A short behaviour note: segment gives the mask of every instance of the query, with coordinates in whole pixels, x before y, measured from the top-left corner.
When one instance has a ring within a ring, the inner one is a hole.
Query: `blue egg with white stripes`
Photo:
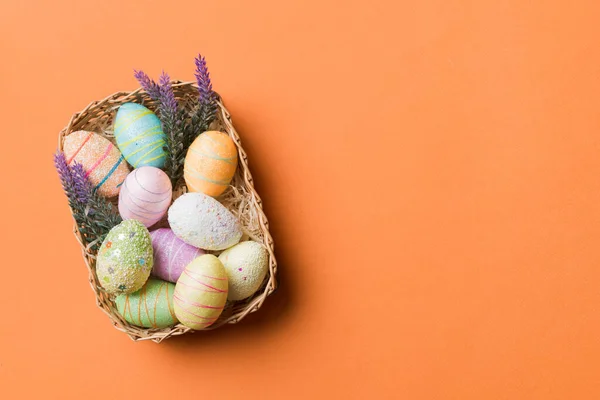
[[[165,150],[166,142],[166,136],[162,130],[161,123],[158,117],[149,109],[141,105],[134,103],[125,103],[119,107],[116,115],[114,127],[114,134],[116,141],[118,147],[127,162],[135,168],[143,166],[150,166],[158,168],[164,167],[167,155]]]

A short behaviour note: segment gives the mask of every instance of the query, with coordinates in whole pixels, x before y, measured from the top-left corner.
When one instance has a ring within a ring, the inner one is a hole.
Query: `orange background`
[[[321,1],[39,1],[3,1],[0,14],[0,83],[2,199],[0,321],[0,399],[214,398],[595,399],[600,397],[600,133],[600,4],[596,1]],[[238,325],[161,343],[134,343],[114,328],[96,306],[78,246],[72,235],[70,214],[51,162],[58,132],[74,112],[112,92],[136,88],[131,69],[141,68],[156,78],[163,67],[174,78],[192,80],[193,58],[200,50],[207,58],[216,90],[222,94],[242,137],[272,227],[281,274],[281,288],[260,311]]]

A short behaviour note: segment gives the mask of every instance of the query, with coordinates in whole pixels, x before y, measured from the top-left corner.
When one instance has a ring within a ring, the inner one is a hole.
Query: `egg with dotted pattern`
[[[115,301],[118,311],[130,324],[147,328],[164,328],[175,325],[178,321],[174,313],[173,296],[175,288],[175,284],[167,282],[151,277],[141,289],[131,294],[122,294],[116,297]]]
[[[197,137],[190,146],[187,152],[184,163],[184,178],[187,186],[190,192],[201,192],[210,196],[215,197],[223,193],[230,183],[236,170],[238,160],[237,151],[235,144],[229,135],[218,131],[206,131]]]
[[[100,285],[110,294],[124,294],[135,292],[141,288],[147,280],[153,267],[153,252],[150,234],[147,229],[141,222],[131,219],[122,222],[110,230],[103,242],[98,252],[96,264],[96,272]]]
[[[224,267],[217,257],[211,254],[207,254],[196,258],[186,267],[176,284],[174,296],[174,306],[175,314],[181,323],[190,328],[197,330],[205,328],[213,324],[217,320],[224,308],[227,300],[228,284],[227,275]]]
[[[269,264],[269,256],[267,251],[263,245],[254,241],[245,241],[237,244],[223,251],[218,257],[224,266],[227,273],[229,285],[228,300],[233,301],[241,300],[249,297],[255,293],[260,287],[267,273]]]
[[[239,242],[242,235],[242,228],[240,223],[234,215],[224,206],[213,198],[202,193],[186,193],[175,200],[168,211],[168,222],[175,235],[185,242],[195,247],[207,250],[223,250]]]
[[[66,136],[63,145],[64,154],[68,164],[72,166],[75,162],[81,164],[85,169],[91,183],[100,195],[106,197],[113,197],[117,195],[124,180],[129,172],[129,168],[118,148],[111,142],[97,133],[85,131],[76,131]]]
[[[147,228],[160,221],[167,211],[172,199],[172,186],[169,177],[161,170],[157,168],[148,166],[144,166],[134,170],[128,175],[123,184],[119,196],[118,208],[120,214],[123,219],[135,219],[141,221]]]
[[[149,109],[141,105],[134,103],[125,103],[119,107],[115,118],[114,129],[114,134],[117,145],[127,162],[135,168],[143,166],[151,166],[159,168],[163,167],[165,163],[167,154],[165,149],[166,143],[166,136],[163,132],[159,118]]]

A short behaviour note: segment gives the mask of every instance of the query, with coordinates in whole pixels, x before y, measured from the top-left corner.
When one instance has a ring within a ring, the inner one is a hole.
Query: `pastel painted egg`
[[[93,132],[81,131],[77,131],[72,133],[65,137],[63,147],[65,156],[68,164],[71,165],[76,162],[82,165],[86,171],[91,182],[100,195],[107,197],[113,197],[118,194],[121,185],[129,172],[129,168],[118,148],[111,142],[105,138]]]
[[[242,227],[236,217],[220,203],[210,196],[200,193],[186,193],[175,200],[168,211],[168,221],[175,235],[190,245],[207,250],[223,250],[239,242],[242,235]]]
[[[169,177],[161,170],[157,168],[148,166],[144,166],[134,170],[128,175],[123,184],[119,196],[119,201],[118,206],[121,217],[126,220],[131,219],[135,219],[143,223],[146,227],[150,227],[160,220],[166,213],[172,200],[172,186]]]
[[[215,197],[223,193],[230,183],[234,175],[238,163],[237,149],[232,139],[227,134],[217,131],[207,131],[198,136],[190,146],[186,155],[184,166],[184,178],[187,186],[190,192],[201,192],[210,196]]]
[[[269,257],[266,249],[259,243],[252,241],[247,241],[239,243],[224,251],[218,257],[224,266],[228,277],[229,287],[228,300],[234,301],[244,299],[249,297],[257,291],[261,285],[267,273]]]
[[[126,220],[111,229],[102,244],[97,255],[96,268],[96,273],[101,286],[110,294],[132,293],[140,289],[148,279],[153,266],[153,253],[150,234],[145,226],[137,220]]]
[[[205,254],[203,250],[190,245],[177,238],[171,229],[165,228],[161,228],[150,232],[154,253],[154,266],[151,274],[164,280],[175,283],[178,279],[187,265],[198,256]]]
[[[173,297],[175,289],[175,284],[153,278],[149,278],[145,285],[139,290],[130,294],[122,294],[117,296],[115,300],[118,312],[131,324],[141,327],[150,328],[163,328],[172,326],[178,323],[174,310]]]
[[[151,110],[141,105],[133,103],[125,103],[119,107],[115,118],[114,133],[117,145],[121,151],[127,162],[135,168],[143,166],[150,166],[161,168],[164,166],[167,154],[164,148],[166,145],[166,135],[163,133],[160,120]]]
[[[177,282],[174,295],[174,306],[175,314],[180,322],[191,329],[199,330],[209,326],[215,322],[223,310],[227,299],[228,285],[227,275],[224,266],[215,255],[207,254],[194,259],[186,268]]]

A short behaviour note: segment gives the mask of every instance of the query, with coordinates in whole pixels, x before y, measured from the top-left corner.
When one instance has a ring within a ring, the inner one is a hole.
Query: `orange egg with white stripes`
[[[85,131],[76,131],[65,137],[63,147],[65,156],[69,165],[76,163],[82,164],[90,181],[100,195],[111,198],[117,195],[124,180],[129,172],[129,168],[119,150],[112,142],[96,133]]]
[[[236,145],[233,141],[227,134],[217,131],[207,131],[198,136],[190,146],[186,155],[184,166],[184,175],[185,181],[190,192],[201,192],[210,196],[215,197],[223,193],[230,183],[236,170],[238,158]]]
[[[196,258],[186,267],[176,284],[174,296],[174,312],[180,322],[191,329],[200,330],[213,324],[221,314],[226,304],[228,291],[228,280],[226,271],[220,260],[212,254],[207,254]]]

